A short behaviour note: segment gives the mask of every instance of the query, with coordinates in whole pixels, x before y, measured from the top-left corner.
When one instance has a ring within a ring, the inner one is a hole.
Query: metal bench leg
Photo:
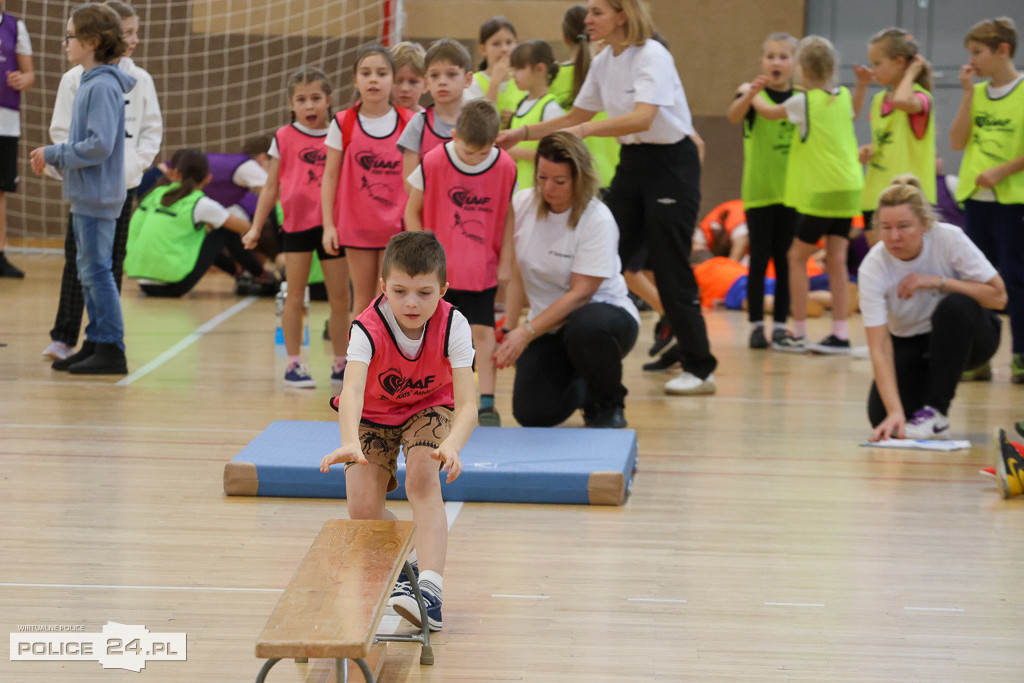
[[[347,659],[341,658],[336,658],[336,683],[347,683]],[[353,659],[360,669],[366,682],[367,683],[375,683],[374,677],[372,672],[364,659],[360,658]]]
[[[424,600],[421,593],[417,578],[413,572],[410,564],[407,560],[405,564],[405,570],[410,580],[411,587],[419,607],[421,622],[421,630],[422,644],[420,661],[421,665],[431,665],[435,662],[430,641],[429,623]]]
[[[256,679],[255,683],[264,683],[266,676],[269,671],[280,659],[269,659],[264,665],[261,669]]]

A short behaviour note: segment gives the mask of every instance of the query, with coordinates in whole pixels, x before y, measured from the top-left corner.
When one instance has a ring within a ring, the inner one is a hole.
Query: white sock
[[[443,580],[441,575],[436,572],[429,570],[425,570],[419,573],[418,581],[422,590],[425,586],[425,584],[429,584],[430,591],[435,594],[438,598],[442,597],[443,585]]]
[[[417,556],[416,551],[417,550],[413,549],[407,559],[408,562],[415,567],[417,566]]]
[[[759,321],[752,323],[751,331],[764,327],[764,322],[763,321]]]
[[[780,330],[784,331],[788,328],[786,328],[786,323],[784,322],[774,322],[773,325],[773,330]]]

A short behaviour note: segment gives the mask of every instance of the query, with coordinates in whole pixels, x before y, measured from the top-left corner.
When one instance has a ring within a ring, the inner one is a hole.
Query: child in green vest
[[[921,54],[913,36],[900,28],[888,28],[875,34],[867,44],[872,78],[885,89],[871,98],[870,117],[872,142],[859,148],[859,161],[867,166],[861,204],[866,229],[872,234],[872,217],[878,205],[878,198],[896,176],[911,173],[920,180],[923,193],[931,204],[936,204],[936,162],[931,67]],[[862,101],[866,83],[859,79],[853,97],[855,102]],[[869,243],[877,241],[869,236]]]
[[[761,98],[752,99],[752,103],[758,113],[770,120],[788,118],[795,128],[787,164],[783,203],[795,209],[798,215],[796,235],[787,254],[788,262],[793,332],[773,344],[775,350],[800,353],[810,350],[818,353],[837,354],[850,352],[847,316],[847,253],[851,220],[859,213],[863,183],[853,122],[855,116],[851,94],[845,87],[833,88],[838,68],[838,58],[834,46],[822,36],[807,36],[798,44],[796,58],[804,91],[791,97],[783,104],[773,105]],[[826,260],[833,302],[833,332],[818,344],[808,345],[806,335],[807,302],[809,283],[804,265],[823,236],[825,240]]]
[[[179,297],[190,291],[226,248],[254,276],[262,275],[263,265],[242,246],[241,238],[250,228],[250,223],[205,195],[201,189],[210,181],[209,163],[201,150],[189,149],[175,153],[173,168],[167,171],[172,184],[157,187],[147,194],[133,215],[130,223],[126,249],[125,274],[129,277],[143,279],[139,286],[146,295],[157,297]]]
[[[509,127],[514,128],[536,124],[563,115],[564,111],[548,88],[560,68],[555,61],[550,45],[544,40],[531,40],[520,44],[511,52],[510,61],[514,82],[518,88],[527,94],[516,106]],[[535,157],[538,141],[524,141],[518,143],[507,151],[516,162],[518,188],[522,189],[534,186]]]
[[[750,268],[748,283],[748,317],[752,328],[748,345],[754,349],[768,349],[769,341],[780,342],[785,338],[789,308],[788,263],[786,254],[793,242],[796,224],[796,213],[783,203],[786,171],[794,127],[786,118],[771,120],[759,115],[752,103],[755,98],[778,106],[793,95],[792,78],[797,40],[786,33],[771,33],[762,44],[761,74],[751,82],[741,85],[727,111],[728,120],[743,124],[744,165],[741,194],[749,232]],[[773,259],[777,272],[773,328],[770,336],[765,333],[764,324],[765,277],[769,261]]]
[[[967,234],[989,260],[996,265],[1006,284],[1012,343],[1011,381],[1024,384],[1024,84],[1024,76],[1015,69],[1013,60],[1017,39],[1016,26],[1011,18],[1002,17],[979,22],[970,29],[964,43],[970,55],[969,63],[960,69],[959,77],[963,90],[963,96],[951,129],[950,142],[953,150],[964,150],[956,196],[957,200],[963,202]],[[989,80],[976,84],[972,81],[975,76]]]

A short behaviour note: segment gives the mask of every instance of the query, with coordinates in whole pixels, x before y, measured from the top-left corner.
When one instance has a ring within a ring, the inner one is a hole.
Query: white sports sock
[[[418,582],[422,590],[426,584],[430,584],[429,588],[439,599],[442,595],[443,587],[443,580],[441,575],[431,570],[424,570],[419,575]]]

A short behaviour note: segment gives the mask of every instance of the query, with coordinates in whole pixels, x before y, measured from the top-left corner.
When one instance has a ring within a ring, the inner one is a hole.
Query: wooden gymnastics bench
[[[400,521],[339,520],[326,522],[289,583],[262,632],[255,648],[256,657],[268,659],[255,680],[262,683],[270,669],[284,657],[304,662],[311,658],[334,658],[337,681],[347,680],[347,659],[354,660],[368,683],[373,683],[373,674],[365,660],[373,643],[384,641],[421,642],[421,664],[433,664],[426,613],[415,577],[406,561],[412,549],[413,523]],[[393,589],[404,566],[412,581],[413,590],[420,603],[422,629],[414,635],[381,635],[376,633]]]

